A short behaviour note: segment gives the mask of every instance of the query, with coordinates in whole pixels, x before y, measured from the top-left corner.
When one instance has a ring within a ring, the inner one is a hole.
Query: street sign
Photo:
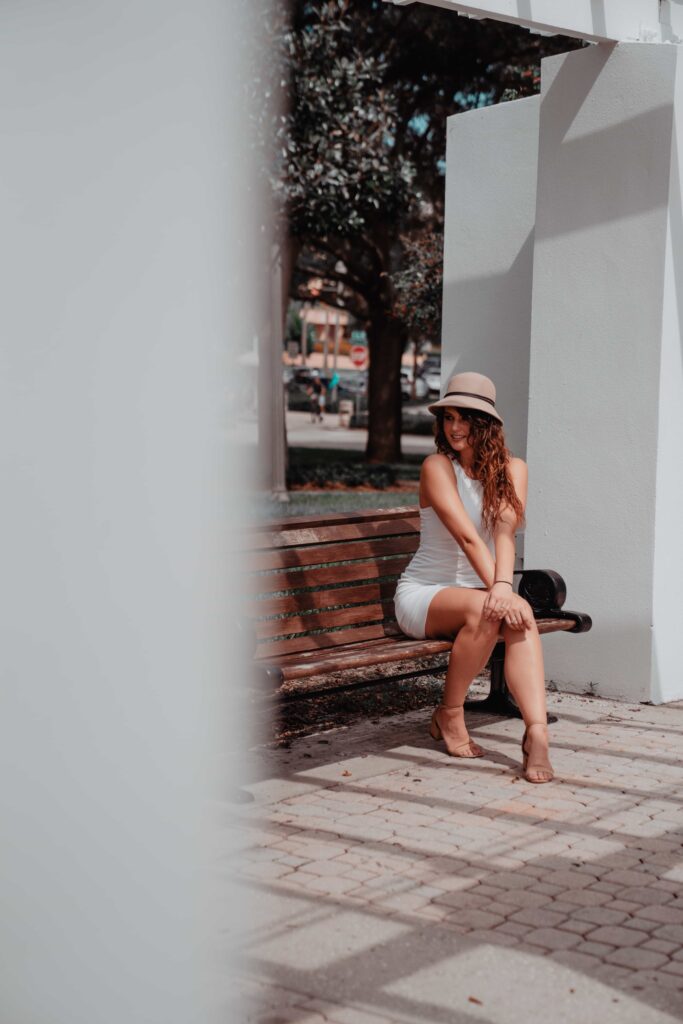
[[[367,361],[368,349],[361,345],[353,345],[350,349],[350,357],[355,367],[359,369],[365,368]]]

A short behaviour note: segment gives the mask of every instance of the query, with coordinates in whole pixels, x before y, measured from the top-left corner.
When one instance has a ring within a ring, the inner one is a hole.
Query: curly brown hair
[[[516,515],[518,528],[525,524],[524,508],[517,495],[508,470],[511,453],[505,443],[502,425],[498,420],[488,414],[470,409],[457,407],[457,411],[469,425],[468,443],[473,447],[473,477],[483,484],[482,507],[482,521],[491,536],[505,506],[510,506]],[[435,442],[438,451],[459,462],[458,455],[447,441],[444,430],[444,420],[445,408],[436,409],[434,426]]]

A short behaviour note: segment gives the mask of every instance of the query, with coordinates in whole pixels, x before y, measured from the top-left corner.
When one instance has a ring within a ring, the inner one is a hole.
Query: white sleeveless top
[[[432,507],[419,509],[421,530],[419,547],[400,578],[420,583],[464,587],[484,587],[483,583],[469,562],[462,549]],[[459,494],[470,520],[495,559],[495,541],[482,524],[481,517],[483,486],[481,482],[469,478],[458,462],[452,460]]]

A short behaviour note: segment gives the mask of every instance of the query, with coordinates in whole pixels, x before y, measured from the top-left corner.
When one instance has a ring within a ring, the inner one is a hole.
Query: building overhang
[[[470,3],[459,0],[418,0],[420,2],[451,11],[462,16],[479,19],[488,18],[518,25],[534,32],[552,35],[559,34],[582,39],[593,43],[638,42],[683,42],[683,0],[638,0],[476,0]],[[399,6],[408,6],[417,0],[384,0]]]

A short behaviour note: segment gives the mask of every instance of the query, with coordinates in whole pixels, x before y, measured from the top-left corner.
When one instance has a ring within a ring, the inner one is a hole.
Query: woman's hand
[[[527,601],[518,595],[513,593],[511,603],[504,617],[507,624],[514,629],[523,630],[532,626],[534,622],[534,616],[531,607]]]
[[[491,621],[500,620],[506,616],[512,604],[512,599],[517,597],[509,584],[499,582],[492,585],[487,594],[483,605],[482,616],[485,620]]]

